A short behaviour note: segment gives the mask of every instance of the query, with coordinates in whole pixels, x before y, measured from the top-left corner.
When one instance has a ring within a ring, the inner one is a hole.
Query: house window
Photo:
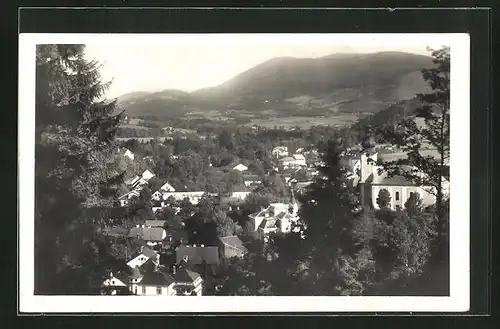
[[[162,287],[156,287],[156,291],[157,295],[161,295],[162,293]]]
[[[142,286],[142,294],[145,295],[146,293],[146,287],[144,286]]]
[[[399,192],[396,192],[395,195],[395,200],[398,201],[399,201],[400,196]]]

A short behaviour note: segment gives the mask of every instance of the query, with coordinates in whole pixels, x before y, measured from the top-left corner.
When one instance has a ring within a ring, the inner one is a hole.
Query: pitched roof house
[[[202,286],[203,280],[199,274],[183,267],[183,266],[174,265],[172,269],[172,276],[175,281],[174,289],[177,295],[184,295],[186,296],[191,295],[200,296],[202,295],[203,285]]]
[[[236,236],[227,236],[219,238],[220,242],[219,245],[219,249],[221,256],[226,258],[239,257],[243,257],[248,251],[246,247],[244,246],[242,241]]]
[[[162,242],[167,236],[166,232],[163,228],[159,227],[146,227],[143,225],[141,226],[137,225],[137,227],[132,228],[129,233],[129,237],[138,238],[144,240],[149,246],[153,246],[158,244]]]
[[[255,231],[259,232],[265,236],[272,232],[277,232],[279,231],[285,233],[290,232],[292,223],[297,220],[298,204],[294,202],[293,204],[277,203],[273,203],[267,208],[261,210],[261,211],[248,215],[253,224]]]
[[[249,170],[248,169],[248,167],[242,164],[239,164],[237,165],[231,169],[236,170],[241,172]]]
[[[176,191],[174,187],[167,182],[161,186],[159,190],[161,191],[168,192],[174,192]]]
[[[154,263],[158,263],[159,261],[159,254],[157,253],[153,250],[147,247],[143,247],[140,253],[137,255],[132,259],[127,262],[127,266],[131,268],[139,267],[146,263],[146,262],[150,260],[154,262]]]

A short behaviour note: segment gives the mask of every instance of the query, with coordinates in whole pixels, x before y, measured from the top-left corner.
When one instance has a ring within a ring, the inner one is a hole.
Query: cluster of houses
[[[126,265],[125,269],[110,272],[108,277],[102,282],[101,289],[102,294],[115,295],[177,296],[201,296],[203,292],[203,275],[211,271],[215,272],[222,259],[237,257],[242,257],[248,252],[241,240],[236,236],[220,237],[218,246],[192,245],[186,244],[186,237],[168,233],[164,227],[166,222],[155,220],[148,220],[143,224],[127,230],[119,228],[112,230],[106,234],[133,240],[140,246],[137,253],[131,256]]]
[[[248,251],[237,236],[220,237],[217,246],[189,245],[185,236],[174,233],[169,233],[165,227],[165,221],[157,220],[146,220],[144,223],[130,229],[116,228],[109,230],[106,235],[131,239],[140,245],[139,251],[130,257],[126,264],[126,269],[111,271],[102,284],[102,293],[112,295],[183,296],[199,296],[203,294],[204,274],[215,272],[222,259],[229,259],[235,257],[242,258]],[[275,203],[255,213],[249,215],[253,228],[262,239],[267,242],[269,234],[278,232],[287,233],[292,230],[292,225],[297,219],[298,205],[295,201],[290,203]]]
[[[185,237],[172,235],[165,228],[165,221],[147,220],[142,224],[129,229],[115,228],[114,233],[140,242],[139,253],[130,256],[125,269],[111,272],[102,285],[104,294],[156,295],[167,296],[202,296],[205,275],[218,267],[222,259],[244,256],[248,251],[237,236],[220,237],[217,246],[189,245]],[[424,206],[435,204],[435,189],[430,186],[418,186],[402,176],[388,176],[381,168],[380,162],[393,160],[399,156],[404,156],[386,146],[380,146],[367,150],[353,148],[344,152],[342,161],[349,171],[349,176],[355,186],[359,188],[362,204],[378,208],[376,200],[381,190],[387,190],[391,197],[389,207],[394,210],[403,208],[406,201],[413,193],[418,193]],[[282,166],[279,173],[292,188],[291,202],[287,203],[275,203],[248,216],[254,230],[265,242],[272,233],[287,233],[293,230],[293,223],[298,220],[298,204],[294,201],[293,191],[305,188],[312,182],[312,177],[319,175],[315,167],[322,164],[318,161],[310,161],[317,155],[317,151],[304,152],[301,148],[289,156],[287,146],[278,146],[272,150],[272,154]],[[156,191],[152,192],[152,198],[159,206],[152,208],[155,212],[168,205],[170,200],[181,201],[187,199],[193,204],[197,204],[206,192],[202,191],[177,191],[167,181]],[[137,196],[155,174],[149,170],[145,170],[141,175],[137,175],[126,181],[130,191],[119,198],[120,204],[125,207],[133,196]],[[248,167],[243,164],[238,164],[231,169],[243,173],[245,186],[250,187],[261,184],[260,176],[247,174]],[[243,201],[251,191],[240,191],[226,197],[235,201]],[[299,170],[306,179],[296,179]],[[124,155],[132,159],[134,154],[128,154],[126,149]],[[445,191],[449,192],[449,182],[445,182]]]

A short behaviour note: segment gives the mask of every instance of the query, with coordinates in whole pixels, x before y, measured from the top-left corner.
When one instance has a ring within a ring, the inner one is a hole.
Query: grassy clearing
[[[283,126],[287,128],[298,126],[301,128],[308,128],[312,126],[319,125],[345,125],[353,123],[357,121],[358,117],[351,115],[337,115],[339,116],[319,117],[285,117],[281,118],[261,119],[254,119],[247,125],[257,125],[269,128],[276,126],[278,127]]]

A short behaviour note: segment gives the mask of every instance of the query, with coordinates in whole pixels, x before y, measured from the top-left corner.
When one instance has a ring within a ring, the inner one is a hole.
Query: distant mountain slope
[[[376,89],[397,88],[402,77],[430,66],[432,62],[430,57],[400,52],[382,52],[371,54],[336,54],[320,58],[274,58],[244,72],[230,80],[216,87],[195,92],[194,95],[229,94],[240,96],[249,96],[258,95],[262,97],[291,97],[302,94],[313,94],[331,92],[337,89],[348,88],[355,88],[360,89],[372,86]]]
[[[397,102],[414,97],[416,93],[427,92],[428,87],[421,77],[420,70],[433,66],[431,57],[401,52],[381,52],[369,54],[335,54],[319,58],[297,58],[287,57],[271,59],[244,72],[216,87],[202,89],[189,94],[171,90],[148,94],[121,102],[127,113],[133,116],[145,114],[162,116],[168,114],[180,114],[184,112],[216,110],[222,108],[242,112],[258,113],[262,111],[272,111],[299,114],[313,111],[354,112],[378,112]]]

